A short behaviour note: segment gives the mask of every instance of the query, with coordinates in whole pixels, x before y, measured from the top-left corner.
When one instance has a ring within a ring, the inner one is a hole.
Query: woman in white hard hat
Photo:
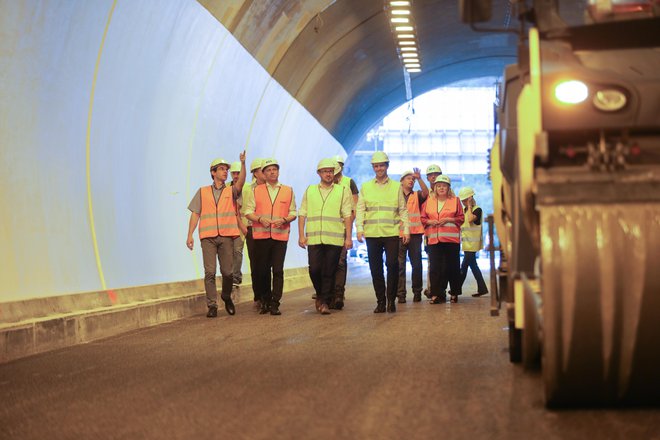
[[[488,289],[484,280],[476,259],[476,254],[482,247],[482,210],[476,203],[474,198],[475,192],[471,187],[464,187],[459,192],[459,197],[464,207],[465,218],[461,228],[461,241],[464,254],[464,258],[461,264],[461,282],[464,283],[469,266],[477,282],[477,292],[471,296],[476,297],[480,297],[488,294]]]
[[[458,198],[450,195],[451,179],[445,175],[439,175],[433,185],[433,196],[429,197],[422,209],[422,223],[425,227],[425,235],[428,241],[428,253],[430,265],[431,295],[431,302],[435,304],[446,302],[446,290],[448,283],[450,287],[451,302],[455,304],[458,300],[458,296],[462,294],[460,272],[460,226],[464,220],[464,214]]]

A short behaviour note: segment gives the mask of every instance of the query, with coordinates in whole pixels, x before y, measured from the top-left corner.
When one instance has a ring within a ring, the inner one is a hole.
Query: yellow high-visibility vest
[[[362,197],[365,203],[364,230],[365,237],[390,237],[399,235],[399,230],[400,216],[398,210],[399,193],[401,192],[401,188],[400,183],[389,179],[386,184],[377,184],[375,179],[362,184]]]
[[[468,210],[465,214],[465,219],[461,227],[461,239],[463,251],[478,252],[483,247],[482,240],[482,230],[483,222],[478,225],[468,222]],[[471,211],[477,210],[478,206],[474,206]]]
[[[319,185],[310,185],[306,191],[307,212],[306,225],[306,235],[309,245],[327,244],[330,245],[343,246],[345,237],[345,228],[343,219],[341,217],[341,209],[344,191],[342,186],[333,184],[332,188],[324,200],[320,191]]]

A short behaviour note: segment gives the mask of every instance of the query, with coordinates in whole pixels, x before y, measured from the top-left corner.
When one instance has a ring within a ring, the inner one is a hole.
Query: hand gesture
[[[246,152],[244,149],[242,153],[240,153],[239,158],[242,163],[244,163],[246,159]]]
[[[419,168],[413,168],[413,175],[417,180],[421,179],[421,169]]]

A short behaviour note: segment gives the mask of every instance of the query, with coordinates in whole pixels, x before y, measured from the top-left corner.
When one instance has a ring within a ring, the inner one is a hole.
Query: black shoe
[[[262,302],[260,311],[259,312],[261,315],[269,313],[269,306],[266,304]]]
[[[385,304],[378,304],[376,308],[374,309],[374,313],[384,313],[386,312],[386,308]]]
[[[276,306],[274,306],[270,308],[270,314],[273,315],[281,315],[281,313],[278,307]]]
[[[451,297],[450,302],[453,303],[457,303],[458,301],[458,296],[454,295],[451,295]]]
[[[390,313],[395,313],[396,311],[396,304],[393,300],[392,302],[388,303],[387,308],[387,312]]]
[[[421,293],[416,293],[418,294],[414,294],[413,301],[414,302],[421,302]]]
[[[332,308],[336,309],[337,310],[342,310],[344,306],[344,302],[340,300],[336,300],[334,303]]]
[[[208,310],[206,317],[209,318],[213,318],[217,317],[217,307],[209,307]]]
[[[431,299],[431,304],[437,304],[446,303],[446,296],[439,296]]]
[[[229,315],[235,315],[235,306],[232,300],[230,299],[225,301],[225,309]]]
[[[472,297],[479,297],[483,296],[488,295],[488,292],[484,292],[486,293],[478,293],[472,294]]]
[[[406,298],[404,297],[398,297],[398,303],[406,303]]]
[[[323,303],[324,304],[321,304],[319,311],[322,315],[327,315],[331,314],[331,313],[327,304]]]

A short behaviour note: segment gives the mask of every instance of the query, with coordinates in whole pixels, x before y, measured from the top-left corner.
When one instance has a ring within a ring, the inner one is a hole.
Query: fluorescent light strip
[[[410,73],[416,73],[421,72],[421,69],[417,68],[410,68],[412,69],[408,69],[406,70]]]
[[[390,6],[410,6],[410,1],[390,1]]]
[[[401,46],[415,46],[415,42],[413,41],[400,41],[399,44]]]
[[[391,11],[392,15],[410,15],[410,10],[402,9],[394,9]]]
[[[399,39],[414,39],[415,37],[415,35],[413,34],[398,34],[397,37]]]
[[[392,23],[409,23],[409,18],[405,17],[394,17],[390,19]]]
[[[394,30],[398,32],[402,31],[409,32],[414,30],[413,26],[396,26]]]
[[[415,47],[402,47],[401,50],[403,52],[417,52],[417,48]]]

